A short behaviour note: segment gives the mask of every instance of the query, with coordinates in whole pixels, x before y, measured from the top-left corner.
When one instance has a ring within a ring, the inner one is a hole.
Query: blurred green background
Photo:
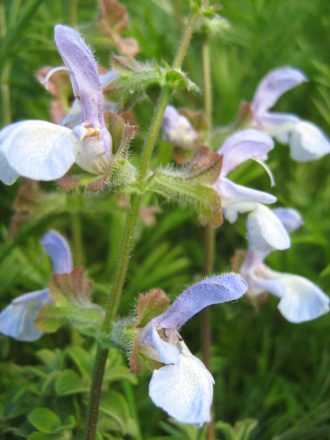
[[[277,299],[270,298],[257,312],[247,300],[213,308],[213,331],[212,362],[215,381],[215,411],[218,424],[217,439],[325,440],[330,438],[330,324],[327,316],[306,324],[294,325],[285,321],[276,309]],[[330,8],[328,0],[223,0],[221,14],[230,21],[231,28],[212,40],[211,51],[215,126],[230,124],[242,100],[251,100],[258,81],[272,68],[285,65],[297,66],[306,73],[310,81],[282,97],[275,109],[294,113],[317,124],[329,133],[330,111],[330,68],[328,62],[330,38]],[[45,336],[33,344],[21,343],[0,336],[0,432],[3,439],[28,438],[34,439],[72,438],[83,422],[94,347],[91,341],[79,337],[67,327],[56,334]],[[20,183],[11,187],[1,186],[0,299],[1,308],[17,295],[40,288],[49,282],[50,265],[37,242],[49,227],[60,230],[71,242],[75,252],[76,263],[86,265],[96,285],[95,299],[103,303],[116,260],[125,209],[118,206],[116,196],[103,195],[95,197],[58,194],[41,207],[35,207],[27,221],[14,237],[8,232],[13,214],[13,205]],[[109,55],[117,49],[94,32],[99,3],[95,0],[0,0],[1,110],[2,125],[21,119],[49,119],[50,95],[39,85],[33,75],[43,65],[61,65],[53,40],[53,28],[56,23],[76,25],[95,50],[96,56],[102,65],[109,68]],[[313,163],[299,164],[290,160],[287,146],[278,145],[271,154],[269,163],[277,182],[273,191],[282,206],[292,206],[299,210],[305,221],[304,226],[294,234],[292,249],[273,253],[267,263],[276,270],[299,274],[309,278],[329,294],[330,280],[330,155]],[[140,228],[135,252],[131,262],[121,310],[122,315],[132,312],[136,295],[153,287],[163,288],[173,297],[201,276],[203,268],[203,229],[189,209],[150,199],[148,204],[160,203],[161,211],[154,226]],[[148,375],[135,378],[128,374],[124,357],[115,347],[111,352],[105,388],[113,390],[104,392],[99,438],[184,439],[203,439],[205,432],[168,421],[165,414],[152,405],[147,393]],[[180,37],[188,7],[184,0],[122,0],[130,14],[130,27],[126,35],[136,37],[140,46],[139,60],[171,61]],[[230,260],[237,248],[245,248],[245,225],[242,217],[235,226],[225,223],[217,233],[216,273],[230,270]],[[147,100],[136,104],[134,109],[140,131],[131,148],[133,159],[137,157],[152,114],[153,103]],[[237,182],[269,191],[269,185],[263,171],[253,163],[236,170],[235,178]],[[192,80],[202,86],[201,42],[194,38],[183,68]],[[200,354],[200,321],[197,316],[182,331],[185,340],[193,353]],[[198,109],[203,105],[202,94],[180,93],[172,100],[177,106]],[[30,412],[36,408],[50,408],[53,412],[44,417],[59,428],[55,438],[49,425],[43,426]],[[169,145],[160,139],[154,163],[168,161],[172,153]],[[233,425],[239,420],[246,420],[241,426],[241,437],[224,422]],[[57,187],[51,183],[41,186],[49,197]],[[249,419],[258,420],[255,429]],[[252,431],[242,435],[247,425]]]

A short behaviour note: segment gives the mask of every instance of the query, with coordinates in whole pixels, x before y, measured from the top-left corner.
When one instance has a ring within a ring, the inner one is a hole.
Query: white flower
[[[280,298],[278,307],[282,315],[289,321],[293,323],[299,323],[311,320],[329,312],[329,297],[317,286],[309,280],[301,276],[287,273],[282,273],[274,271],[264,264],[264,259],[274,250],[278,248],[276,240],[264,239],[254,232],[256,219],[253,218],[254,214],[250,214],[247,221],[248,238],[249,246],[244,260],[240,270],[241,275],[245,278],[249,285],[249,289],[248,293],[253,296],[257,296],[266,291]],[[279,220],[288,231],[294,231],[302,224],[302,220],[299,214],[294,210],[290,208],[286,209],[281,208],[273,211]],[[266,233],[271,239],[271,227]]]
[[[211,277],[196,284],[184,291],[164,313],[152,319],[143,330],[140,336],[140,341],[142,345],[142,352],[149,357],[164,364],[163,366],[153,372],[149,388],[149,394],[154,403],[166,411],[170,416],[183,423],[202,425],[211,419],[210,409],[212,401],[214,379],[202,362],[190,352],[178,332],[181,326],[193,316],[204,308],[210,305],[235,300],[242,296],[247,288],[246,282],[239,276],[235,274],[226,274],[224,275]]]
[[[281,143],[289,145],[292,159],[301,162],[305,162],[319,159],[330,152],[330,145],[329,141],[322,131],[315,125],[310,122],[301,120],[298,116],[291,114],[269,112],[269,110],[285,92],[308,80],[300,70],[290,67],[283,67],[271,71],[262,79],[258,86],[251,105],[253,116],[252,124],[253,126],[264,130],[274,137]]]

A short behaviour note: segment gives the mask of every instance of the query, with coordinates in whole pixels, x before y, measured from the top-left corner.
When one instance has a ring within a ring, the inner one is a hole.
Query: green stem
[[[10,87],[9,82],[11,71],[11,64],[7,61],[4,66],[1,75],[1,91],[2,113],[2,118],[1,125],[4,126],[12,123],[11,110]],[[4,38],[7,32],[7,24],[4,4],[0,4],[0,37]]]
[[[142,198],[142,195],[133,195],[131,199],[131,204],[123,231],[121,245],[109,299],[109,303],[104,322],[103,330],[107,335],[110,331],[113,320],[116,315],[120,301],[127,272],[129,260],[134,244],[134,238],[137,221]],[[87,414],[85,440],[94,440],[96,435],[97,423],[103,380],[108,354],[108,349],[98,347],[90,392],[89,406]],[[153,151],[161,126],[164,111],[170,96],[170,92],[168,88],[164,87],[160,94],[153,118],[143,146],[138,173],[138,183],[142,186],[147,176],[148,169]],[[193,15],[189,20],[180,44],[172,66],[174,68],[180,68],[182,63],[190,41],[197,16]]]
[[[202,47],[202,61],[204,85],[204,108],[206,116],[208,135],[210,135],[212,128],[212,112],[213,108],[212,95],[212,85],[210,63],[210,50],[208,38],[206,38]],[[207,368],[211,371],[211,357],[212,327],[212,314],[210,308],[205,308],[202,313],[201,328],[201,338],[202,344],[203,360]],[[214,268],[215,246],[215,230],[213,226],[208,223],[205,228],[205,254],[204,275],[207,276],[213,273]],[[207,436],[208,440],[215,440],[215,431],[214,422],[212,419],[207,428]],[[212,406],[212,414],[214,411],[214,406]]]
[[[71,26],[75,28],[77,24],[77,12],[78,0],[71,0],[70,9],[70,18]]]

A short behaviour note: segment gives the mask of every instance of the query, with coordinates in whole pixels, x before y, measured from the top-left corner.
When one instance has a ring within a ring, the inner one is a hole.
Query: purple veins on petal
[[[54,268],[54,272],[59,274],[70,273],[72,270],[72,257],[69,245],[65,238],[60,234],[53,230],[45,234],[41,239],[41,243],[49,256],[50,256]]]
[[[221,275],[208,278],[192,286],[184,291],[164,313],[155,318],[156,324],[164,328],[173,328],[178,329],[192,317],[206,307],[210,305],[236,300],[242,296],[246,291],[248,286],[246,282],[241,276],[232,273]]]

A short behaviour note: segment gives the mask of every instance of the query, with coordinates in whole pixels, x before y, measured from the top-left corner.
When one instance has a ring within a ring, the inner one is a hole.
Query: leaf
[[[78,346],[74,345],[76,346],[70,346],[66,348],[66,352],[67,354],[71,359],[79,370],[81,374],[88,378],[90,377],[92,362],[91,354],[83,349],[82,347]]]
[[[215,226],[219,226],[223,223],[220,197],[214,189],[205,185],[193,181],[165,173],[157,173],[154,177],[149,189],[179,204],[187,206],[192,206],[203,220],[205,218]]]
[[[188,78],[187,74],[180,69],[178,69],[168,68],[168,69],[165,74],[165,78],[166,82],[170,89],[178,90],[176,89],[183,89],[189,91],[193,91],[197,92],[199,91],[199,87],[193,82]]]
[[[61,427],[61,422],[59,416],[51,410],[47,408],[39,407],[41,408],[36,408],[29,413],[27,417],[32,426],[36,428],[43,433],[48,434],[52,434],[56,431]]]
[[[105,375],[105,380],[110,383],[113,382],[117,381],[119,382],[125,380],[129,382],[133,385],[136,385],[138,381],[136,376],[130,373],[130,372],[126,366],[114,366],[107,370],[106,374]]]
[[[109,416],[115,423],[114,428],[118,431],[125,435],[130,435],[134,438],[136,438],[137,428],[135,420],[131,417],[128,404],[125,398],[119,393],[116,391],[112,390],[107,393],[104,393],[101,403],[100,408],[100,412]]]
[[[89,388],[78,375],[78,374],[71,370],[66,370],[61,372],[56,381],[55,386],[55,391],[58,396],[64,396],[84,392],[88,392]]]

